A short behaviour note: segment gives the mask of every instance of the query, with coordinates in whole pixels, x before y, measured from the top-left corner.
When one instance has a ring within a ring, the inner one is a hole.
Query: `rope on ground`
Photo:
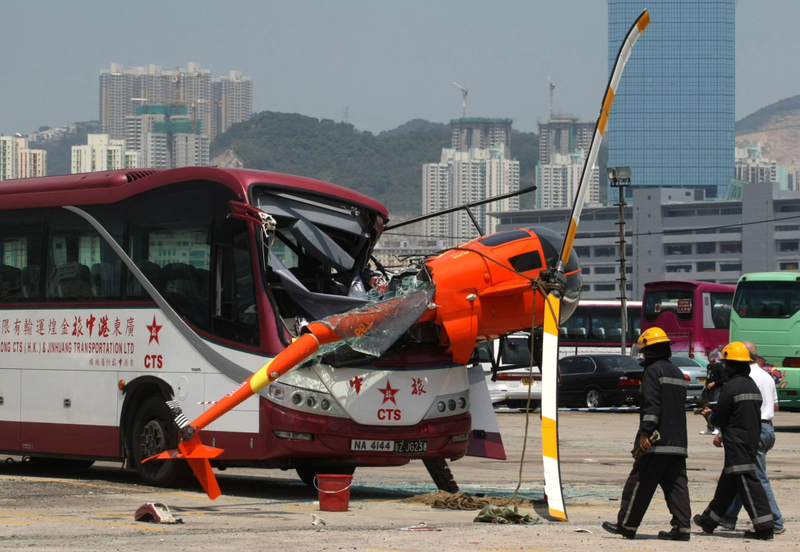
[[[489,505],[502,506],[506,506],[513,501],[513,505],[530,507],[534,507],[534,501],[527,499],[508,499],[504,497],[496,497],[490,496],[478,497],[474,497],[468,493],[464,492],[453,494],[446,491],[436,491],[403,499],[401,502],[426,504],[434,508],[441,509],[464,510],[480,510]]]

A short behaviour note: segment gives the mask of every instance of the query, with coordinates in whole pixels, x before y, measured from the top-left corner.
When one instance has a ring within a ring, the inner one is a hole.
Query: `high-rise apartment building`
[[[735,18],[735,0],[608,0],[608,68],[610,73],[621,44],[631,25],[645,8],[649,9],[651,23],[636,45],[617,89],[606,132],[609,150],[608,166],[631,166],[633,186],[674,186],[704,188],[708,196],[724,197],[728,182],[734,176]]]
[[[788,184],[788,174],[785,166],[778,165],[776,161],[764,157],[762,151],[761,142],[756,142],[736,149],[735,160],[735,178],[742,181],[753,183],[769,183],[778,182],[782,190],[789,189]]]
[[[125,140],[113,140],[106,134],[88,134],[86,145],[72,146],[71,163],[71,173],[73,174],[129,168],[138,168],[138,156],[126,149]],[[137,163],[135,166],[128,163]]]
[[[233,71],[226,77],[213,79],[209,70],[194,62],[189,62],[186,68],[176,68],[172,70],[164,70],[158,65],[141,66],[126,70],[121,64],[112,63],[109,69],[102,70],[100,76],[100,112],[101,130],[112,139],[124,139],[127,131],[126,117],[135,116],[137,107],[150,104],[186,106],[191,118],[202,121],[203,132],[211,141],[219,133],[224,132],[231,124],[248,119],[252,114],[252,82],[250,78],[241,76],[241,72]]]
[[[512,119],[503,119],[466,117],[450,121],[452,134],[451,141],[451,148],[458,151],[466,151],[473,148],[480,149],[488,149],[501,144],[505,145],[505,155],[510,155],[511,143],[511,131]]]
[[[423,215],[447,208],[460,205],[519,190],[519,161],[509,159],[504,142],[500,142],[489,148],[473,148],[461,151],[451,148],[443,148],[440,163],[428,163],[423,165]],[[440,239],[443,245],[450,245],[470,240],[480,235],[468,214],[462,211],[426,220],[426,235]],[[489,204],[472,208],[472,213],[485,234],[494,233],[497,223],[496,219],[487,216],[487,211],[513,211],[519,208],[518,196]]]
[[[536,205],[538,209],[550,209],[564,207],[569,207],[573,204],[580,182],[587,155],[582,148],[568,154],[554,153],[550,154],[550,163],[538,163],[536,171]],[[599,169],[596,165],[592,171],[588,184],[587,196],[585,201],[590,204],[596,204],[600,202],[599,189]]]
[[[30,149],[28,139],[23,137],[0,136],[0,181],[12,179],[37,177],[46,175],[46,150]]]
[[[250,77],[243,77],[240,71],[230,71],[228,77],[221,77],[214,80],[214,97],[218,103],[219,117],[218,122],[219,126],[218,133],[224,132],[233,124],[248,120],[252,114],[252,83]]]
[[[7,180],[16,178],[17,143],[16,139],[11,136],[0,136],[0,180]]]
[[[549,164],[553,154],[569,155],[581,148],[587,156],[594,133],[596,123],[592,121],[583,121],[572,118],[560,118],[538,123],[539,133],[539,159],[542,164]]]
[[[29,178],[46,176],[46,158],[47,152],[44,150],[25,148],[17,150],[17,178]]]

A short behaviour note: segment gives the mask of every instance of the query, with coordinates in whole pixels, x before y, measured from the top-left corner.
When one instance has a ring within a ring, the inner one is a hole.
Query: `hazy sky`
[[[595,120],[607,79],[607,5],[605,0],[387,1],[215,0],[168,1],[0,0],[0,134],[30,133],[42,125],[55,126],[98,118],[98,75],[114,61],[129,67],[153,63],[168,69],[196,61],[217,77],[235,69],[253,78],[254,111],[294,112],[315,117],[341,120],[346,106],[355,127],[375,132],[391,129],[415,117],[443,123],[461,116],[461,92],[452,84],[454,80],[468,87],[467,115],[513,118],[516,129],[534,132],[537,121],[549,118],[549,75],[555,81],[555,108]],[[795,65],[800,46],[800,0],[739,0],[736,15],[736,120],[778,100],[800,94],[800,73]]]

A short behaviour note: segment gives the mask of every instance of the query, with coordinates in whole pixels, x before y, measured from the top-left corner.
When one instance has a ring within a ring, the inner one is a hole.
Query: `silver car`
[[[541,401],[541,374],[538,367],[534,365],[532,375],[530,370],[531,356],[527,334],[515,334],[490,342],[479,343],[472,362],[478,362],[483,368],[491,398],[493,404],[501,404],[513,408],[525,408],[530,390],[531,409],[539,408]]]
[[[706,368],[698,362],[691,358],[683,356],[673,356],[668,359],[682,371],[687,382],[687,402],[698,404],[701,402],[701,394],[706,382],[707,374]]]

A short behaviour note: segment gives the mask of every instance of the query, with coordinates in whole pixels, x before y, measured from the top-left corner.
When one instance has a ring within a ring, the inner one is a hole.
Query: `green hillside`
[[[234,125],[226,132],[215,139],[211,147],[212,158],[230,148],[234,149],[246,167],[305,176],[332,182],[371,196],[384,203],[394,216],[419,214],[421,210],[422,163],[439,161],[442,148],[450,145],[450,126],[421,120],[414,120],[393,130],[376,135],[356,129],[353,125],[325,119],[321,120],[297,114],[263,112],[255,115],[247,121]],[[535,164],[538,159],[538,137],[532,133],[514,133],[512,137],[512,154],[520,160],[522,186],[532,185]]]
[[[735,131],[736,135],[741,135],[754,133],[763,131],[773,118],[800,109],[800,95],[784,99],[760,109],[735,123]]]

